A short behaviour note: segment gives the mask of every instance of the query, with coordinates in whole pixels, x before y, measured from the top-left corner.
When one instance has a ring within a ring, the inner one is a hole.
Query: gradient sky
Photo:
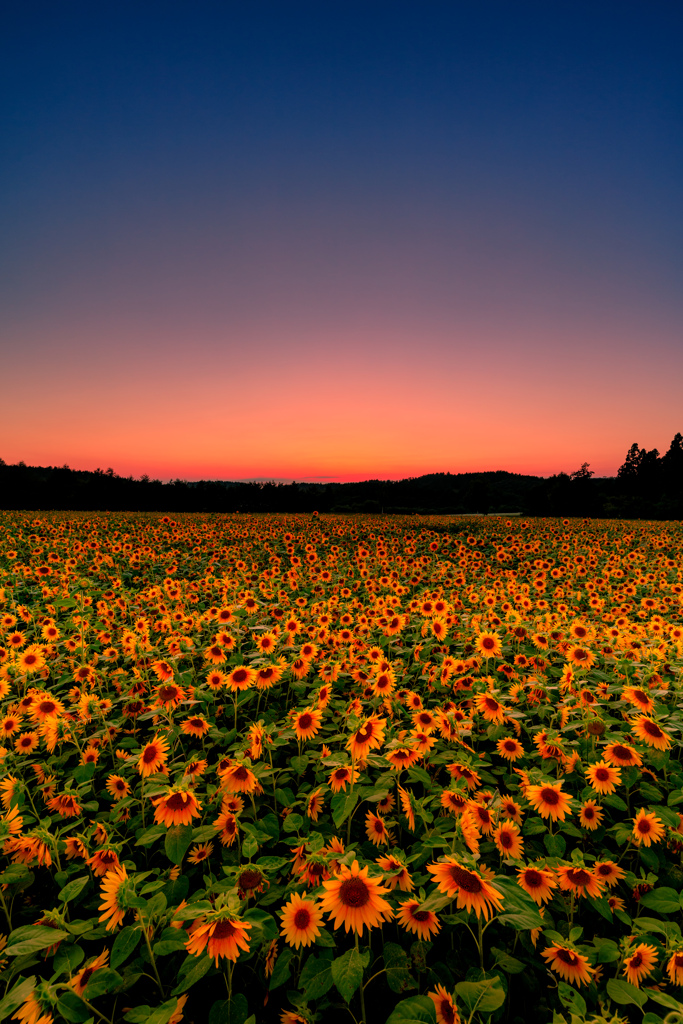
[[[396,478],[428,472],[503,469],[547,475],[589,462],[598,475],[614,475],[632,441],[664,451],[683,423],[683,135],[683,6],[677,2],[532,2],[503,0],[291,2],[69,2],[5,0],[0,17],[0,453],[7,462],[94,468],[154,477],[324,479]]]

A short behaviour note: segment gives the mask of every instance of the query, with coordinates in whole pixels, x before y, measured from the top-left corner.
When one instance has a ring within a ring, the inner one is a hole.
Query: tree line
[[[683,519],[683,435],[677,432],[665,454],[632,444],[616,477],[596,478],[587,462],[574,472],[542,477],[500,471],[475,473],[435,473],[397,481],[371,480],[353,483],[282,483],[271,481],[172,480],[166,483],[147,477],[121,477],[113,469],[75,470],[67,466],[31,467],[22,462],[10,465],[0,459],[0,505],[1,509],[206,512],[330,512],[337,513],[434,514],[503,513],[542,516],[669,519]]]

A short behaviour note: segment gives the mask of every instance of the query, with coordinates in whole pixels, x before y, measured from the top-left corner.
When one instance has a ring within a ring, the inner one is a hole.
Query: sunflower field
[[[185,515],[0,512],[0,1021],[130,1024],[337,1024],[497,1024],[679,1024],[683,1019],[683,524],[679,523],[438,517]]]

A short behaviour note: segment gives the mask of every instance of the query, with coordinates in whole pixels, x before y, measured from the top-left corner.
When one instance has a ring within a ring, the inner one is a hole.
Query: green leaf
[[[81,878],[72,880],[59,892],[58,899],[63,902],[68,902],[77,896],[89,882],[88,875]]]
[[[659,870],[659,858],[657,852],[651,848],[641,846],[639,852],[640,859],[649,870],[656,872]]]
[[[553,835],[547,833],[544,837],[544,844],[549,857],[562,857],[566,850],[566,840],[560,833]]]
[[[436,1024],[436,1010],[434,1002],[429,997],[422,995],[408,997],[398,1003],[387,1019],[386,1024]]]
[[[340,957],[334,960],[331,967],[332,975],[337,989],[344,999],[348,1003],[355,992],[362,982],[363,972],[369,963],[370,955],[369,951],[360,952],[353,947]]]
[[[85,958],[85,953],[81,947],[73,944],[69,945],[62,943],[53,958],[53,970],[56,975],[66,974],[71,975]]]
[[[207,900],[198,900],[188,904],[186,906],[175,911],[173,915],[173,920],[177,921],[192,920],[198,919],[212,909],[212,904]]]
[[[159,957],[172,954],[183,949],[187,938],[185,931],[181,929],[177,931],[179,939],[167,939],[156,942],[153,947],[153,951],[154,955]]]
[[[56,1007],[62,1017],[71,1024],[80,1024],[92,1018],[91,1012],[86,1006],[84,1002],[73,992],[63,992],[58,1001]]]
[[[193,830],[191,825],[175,825],[168,829],[165,840],[165,850],[167,858],[174,864],[179,865],[192,842],[192,836]]]
[[[3,953],[8,956],[23,956],[55,945],[68,936],[68,932],[46,926],[36,925],[27,925],[14,930],[9,937],[7,946]]]
[[[615,961],[619,959],[619,948],[616,942],[610,939],[602,938],[596,936],[593,940],[593,944],[597,949],[597,963],[607,963]]]
[[[625,981],[618,979],[609,979],[607,982],[607,993],[613,1001],[621,1005],[633,1004],[642,1008],[645,1004],[648,997],[633,985]]]
[[[222,1000],[214,1003],[209,1014],[208,1020],[208,1024],[244,1024],[248,1010],[248,1004],[244,995],[240,994],[236,994],[231,1000]]]
[[[659,887],[641,896],[640,901],[641,905],[656,912],[666,914],[674,914],[679,912],[681,908],[678,892],[672,888],[666,887]]]
[[[400,993],[410,988],[416,987],[415,983],[410,974],[411,961],[404,949],[396,943],[385,943],[383,950],[383,956],[388,987],[395,993]]]
[[[491,951],[495,958],[495,966],[500,967],[508,974],[518,974],[525,970],[527,965],[513,957],[503,950],[492,946]]]
[[[188,956],[181,966],[178,977],[178,983],[172,991],[172,995],[180,995],[201,979],[209,970],[213,964],[213,960],[209,955],[205,955],[199,959],[191,956]]]
[[[299,979],[299,989],[304,992],[308,1000],[318,999],[326,994],[334,984],[331,968],[332,961],[328,959],[319,959],[312,953],[306,961]]]
[[[242,853],[245,858],[250,859],[258,852],[258,841],[252,836],[248,836],[244,841],[242,845]]]
[[[337,942],[333,935],[325,929],[320,929],[320,934],[315,941],[315,945],[325,948],[336,948]]]
[[[543,920],[536,904],[514,879],[510,878],[496,877],[495,886],[503,895],[505,911],[499,918],[499,922],[504,925],[508,925],[518,930],[523,930],[543,927]]]
[[[84,998],[89,1002],[98,997],[115,991],[122,986],[123,980],[120,974],[115,970],[108,968],[100,968],[91,977],[83,994]]]
[[[26,979],[20,979],[11,991],[4,996],[0,1003],[0,1021],[12,1013],[23,1003],[24,1003],[35,986],[36,982],[36,977],[31,977]]]
[[[173,1015],[177,1007],[178,1001],[176,998],[172,998],[154,1009],[144,1020],[145,1024],[167,1024]]]
[[[110,966],[115,969],[122,964],[136,948],[142,937],[141,929],[130,926],[125,926],[117,935],[114,941],[110,958]]]
[[[506,996],[498,976],[477,982],[462,982],[455,986],[455,992],[458,1000],[465,1004],[471,1014],[475,1012],[482,1014],[491,1014],[504,1003]]]
[[[649,989],[648,994],[651,999],[657,1003],[670,1009],[683,1013],[683,1004],[667,993],[657,991],[653,989]]]
[[[255,940],[259,944],[265,941],[271,941],[279,936],[279,931],[277,923],[272,915],[258,908],[253,908],[246,911],[243,915],[243,919],[252,925],[250,935],[251,941]]]
[[[290,833],[299,832],[304,822],[302,815],[295,813],[290,813],[285,819],[283,825],[283,832]]]
[[[587,1008],[585,1001],[578,991],[565,982],[560,981],[558,990],[558,994],[563,1007],[580,1017],[585,1017]]]
[[[155,842],[158,838],[166,833],[166,827],[163,825],[154,825],[142,833],[137,839],[134,846],[148,846]]]
[[[347,793],[345,792],[340,792],[334,795],[331,801],[331,806],[333,821],[336,828],[339,828],[343,822],[347,819],[354,809],[357,803],[359,795],[357,791]]]
[[[290,975],[290,963],[294,955],[294,949],[287,947],[278,955],[269,984],[269,991],[272,991],[287,981]]]
[[[131,1024],[144,1024],[148,1019],[151,1012],[149,1007],[141,1005],[133,1008],[126,1013],[123,1019]]]

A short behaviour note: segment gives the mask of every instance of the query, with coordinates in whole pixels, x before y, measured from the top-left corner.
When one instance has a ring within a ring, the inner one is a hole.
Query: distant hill
[[[193,482],[178,479],[165,484],[158,480],[118,476],[112,469],[89,471],[60,467],[38,467],[0,462],[0,508],[4,509],[204,512],[307,512],[413,514],[470,514],[515,513],[524,515],[644,518],[683,518],[683,473],[669,473],[666,464],[657,478],[655,455],[662,464],[667,458],[642,451],[646,458],[639,461],[637,444],[628,451],[633,457],[614,478],[595,478],[586,464],[572,474],[560,473],[547,478],[502,471],[463,473],[436,473],[395,481],[377,479],[350,483],[291,483],[202,480]],[[638,474],[641,464],[647,470],[642,480]]]

